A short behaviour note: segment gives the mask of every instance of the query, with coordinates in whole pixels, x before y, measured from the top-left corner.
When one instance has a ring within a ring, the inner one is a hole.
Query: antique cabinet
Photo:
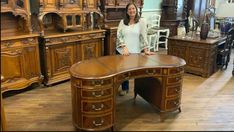
[[[126,5],[130,2],[134,2],[139,8],[139,12],[141,15],[141,10],[143,6],[143,0],[100,0],[100,7],[101,11],[104,16],[104,22],[105,26],[104,28],[107,32],[106,31],[105,43],[104,47],[105,55],[113,55],[115,54],[116,40],[117,28],[119,23],[121,19],[123,19],[125,15],[125,11]]]
[[[210,76],[217,71],[217,66],[216,62],[217,54],[217,49],[218,45],[222,45],[225,41],[225,37],[222,37],[214,39],[200,40],[201,39],[197,36],[193,36],[193,38],[188,38],[181,36],[175,36],[173,37],[169,37],[168,46],[168,54],[171,55],[177,56],[181,58],[185,59],[186,62],[185,71],[191,73],[198,75],[200,75],[203,77],[208,77]]]
[[[42,72],[45,77],[43,82],[45,85],[49,85],[66,80],[70,78],[68,71],[71,65],[79,61],[92,58],[97,57],[104,55],[104,44],[105,30],[101,30],[103,18],[100,9],[100,0],[55,0],[49,1],[45,0],[43,1],[41,0],[40,3],[38,16],[41,34],[40,39],[41,64]],[[49,2],[51,6],[48,5],[48,1]]]
[[[31,23],[31,19],[29,7],[29,0],[6,0],[1,2],[1,74],[4,79],[2,80],[1,87],[2,92],[10,90],[15,90],[25,88],[33,83],[40,83],[43,77],[40,71],[39,51],[38,44],[38,33],[32,29]]]
[[[167,27],[170,29],[170,36],[174,36],[177,35],[177,29],[180,24],[185,25],[186,21],[187,9],[187,0],[163,0],[162,3],[161,7],[162,9],[161,19],[160,26]]]
[[[104,53],[103,49],[105,33],[105,30],[89,30],[91,31],[75,32],[71,32],[52,34],[45,34],[45,36],[40,39],[41,62],[42,72],[45,77],[44,81],[42,82],[46,85],[50,85],[64,80],[70,79],[70,74],[69,76],[68,70],[72,64],[73,64],[79,61],[97,57],[102,56]]]

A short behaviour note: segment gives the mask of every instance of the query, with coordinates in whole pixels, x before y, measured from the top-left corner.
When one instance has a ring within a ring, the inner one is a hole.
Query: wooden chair
[[[225,44],[218,47],[217,62],[218,67],[222,69],[226,69],[230,60],[231,50],[233,38],[232,37],[234,32],[230,30],[227,35],[226,41]],[[232,30],[234,30],[233,28]]]

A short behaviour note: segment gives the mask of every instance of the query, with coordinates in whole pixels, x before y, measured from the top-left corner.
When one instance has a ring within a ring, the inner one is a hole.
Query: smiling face
[[[128,6],[128,11],[127,12],[130,18],[135,18],[136,14],[136,7],[132,4]]]

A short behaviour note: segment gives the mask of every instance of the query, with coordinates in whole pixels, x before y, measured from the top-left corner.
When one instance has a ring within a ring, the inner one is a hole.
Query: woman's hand
[[[147,49],[144,49],[145,56],[146,55],[154,55],[155,53],[156,52],[152,52]]]
[[[122,55],[129,55],[129,51],[127,47],[125,46],[124,45]]]

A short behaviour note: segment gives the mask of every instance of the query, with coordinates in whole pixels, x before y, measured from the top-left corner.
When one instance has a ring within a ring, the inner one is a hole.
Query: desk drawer
[[[113,88],[103,88],[99,89],[82,89],[81,95],[83,99],[94,99],[94,100],[96,99],[110,97],[113,95]]]
[[[112,108],[112,103],[113,105],[112,101],[113,102],[111,98],[107,100],[95,101],[82,101],[82,107],[81,105],[82,111],[82,112],[92,114],[92,113],[95,114],[97,113],[110,111]]]
[[[160,69],[140,69],[142,70],[138,70],[129,72],[123,73],[119,75],[117,75],[117,81],[129,80],[131,77],[137,77],[139,76],[144,77],[151,76],[160,75],[162,74],[162,70]]]
[[[82,87],[103,87],[106,86],[104,87],[111,86],[112,86],[113,80],[112,82],[112,78],[108,78],[110,79],[106,79],[94,80],[83,80],[82,83]]]
[[[82,126],[84,126],[81,128],[90,129],[101,129],[110,127],[113,123],[112,122],[112,114],[110,113],[108,113],[104,115],[92,116],[85,116],[87,115],[82,116],[82,124],[83,122]]]
[[[178,76],[172,76],[167,78],[167,85],[176,84],[181,83],[182,79],[182,76],[180,75],[176,75]]]
[[[185,70],[184,69],[183,67],[176,67],[178,68],[173,68],[169,69],[169,74],[177,74]]]
[[[169,110],[178,108],[180,105],[180,97],[176,97],[178,98],[168,99],[166,99],[165,106],[165,110]]]
[[[166,91],[166,97],[173,97],[177,96],[181,94],[181,85],[175,85],[171,86],[167,86]]]

